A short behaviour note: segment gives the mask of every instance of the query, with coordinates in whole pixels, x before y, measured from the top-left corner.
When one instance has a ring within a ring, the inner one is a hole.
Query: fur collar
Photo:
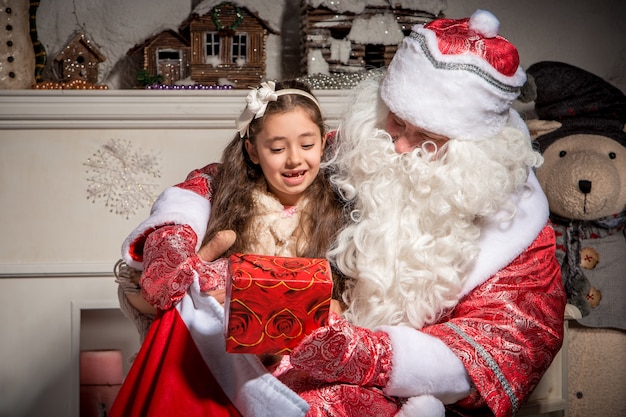
[[[285,256],[294,257],[298,252],[298,245],[299,225],[302,209],[308,201],[304,200],[292,207],[286,207],[282,205],[274,195],[268,192],[263,187],[258,187],[253,192],[254,211],[253,214],[252,229],[255,240],[249,246],[250,252],[260,254],[276,256]]]

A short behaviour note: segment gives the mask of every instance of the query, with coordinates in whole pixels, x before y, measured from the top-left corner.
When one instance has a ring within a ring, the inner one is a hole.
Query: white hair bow
[[[260,87],[251,91],[246,98],[247,105],[239,117],[236,121],[236,128],[242,138],[244,138],[249,134],[248,129],[251,122],[255,119],[263,116],[270,101],[275,101],[278,99],[278,95],[275,90],[275,83],[272,81],[262,82]]]

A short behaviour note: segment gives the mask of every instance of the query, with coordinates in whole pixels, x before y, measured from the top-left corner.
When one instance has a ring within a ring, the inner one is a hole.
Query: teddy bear
[[[557,239],[557,254],[569,303],[577,307],[581,313],[575,321],[571,320],[567,331],[569,416],[573,417],[591,415],[626,415],[626,403],[614,387],[626,385],[626,368],[623,364],[623,355],[626,349],[626,97],[623,92],[600,77],[578,67],[563,62],[544,61],[528,66],[527,75],[534,88],[534,118],[526,120],[534,142],[545,160],[535,173],[548,199],[551,220]]]
[[[536,94],[534,108],[538,119],[526,121],[545,162],[537,171],[537,177],[548,199],[551,217],[557,236],[557,250],[569,303],[577,307],[588,325],[626,329],[625,290],[626,286],[626,133],[624,129],[626,121],[626,96],[618,89],[594,74],[569,64],[559,62],[543,61],[530,66],[527,71],[535,86]]]

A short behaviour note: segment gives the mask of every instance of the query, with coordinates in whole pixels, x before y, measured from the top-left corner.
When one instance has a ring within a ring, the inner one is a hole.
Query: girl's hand
[[[331,299],[330,304],[330,311],[340,316],[343,312],[343,309],[341,305],[340,301],[339,301],[335,299]]]
[[[199,257],[206,262],[211,262],[215,260],[232,246],[236,239],[236,233],[232,230],[224,230],[216,233],[213,239],[200,248],[198,252]]]
[[[213,266],[217,270],[222,270],[222,273],[226,273],[227,264],[220,264],[222,260],[215,262],[218,258],[232,246],[236,239],[236,233],[231,230],[224,230],[216,233],[212,240],[207,243],[200,248],[197,254],[200,259],[208,266]],[[225,300],[225,289],[221,288],[215,289],[214,280],[208,279],[211,275],[209,273],[207,277],[200,275],[200,285],[203,292],[212,296],[223,305]]]

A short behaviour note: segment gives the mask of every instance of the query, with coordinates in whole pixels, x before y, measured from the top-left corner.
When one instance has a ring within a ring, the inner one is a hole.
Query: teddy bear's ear
[[[562,126],[562,122],[545,120],[535,119],[529,119],[531,120],[526,120],[526,124],[529,130],[532,141],[538,137],[549,133],[554,131],[558,129]]]

